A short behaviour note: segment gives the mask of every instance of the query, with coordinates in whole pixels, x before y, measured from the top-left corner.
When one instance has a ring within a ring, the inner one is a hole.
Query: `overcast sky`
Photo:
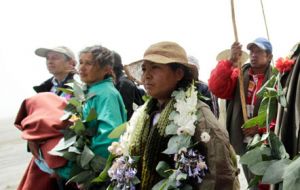
[[[120,0],[32,0],[9,0],[0,2],[0,78],[1,90],[0,119],[6,117],[15,117],[22,100],[35,94],[31,86],[39,84],[50,77],[45,65],[45,59],[39,57],[34,54],[35,49],[42,47],[50,48],[55,46],[64,45],[72,49],[76,55],[83,48],[91,45],[100,44],[121,54],[124,65],[141,58],[146,48],[153,43],[165,40],[174,41],[183,46],[188,53],[198,58],[200,62],[200,79],[207,81],[210,71],[216,64],[215,57],[221,51],[230,47],[234,40],[233,30],[231,17],[230,0]],[[299,12],[300,0],[263,0],[270,36],[274,49],[274,58],[285,56],[296,42],[300,41]],[[238,30],[239,40],[244,46],[244,51],[247,44],[258,36],[267,37],[261,7],[260,0],[235,0],[236,17]]]

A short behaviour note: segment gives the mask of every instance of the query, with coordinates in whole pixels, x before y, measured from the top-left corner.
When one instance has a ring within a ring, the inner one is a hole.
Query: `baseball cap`
[[[257,38],[252,42],[247,45],[247,49],[250,50],[251,50],[251,48],[255,45],[264,50],[268,52],[272,53],[272,46],[270,42],[270,41],[265,38],[260,37],[258,38]]]
[[[68,48],[64,46],[57,46],[59,47],[49,48],[51,49],[45,48],[40,48],[36,49],[35,54],[42,57],[47,57],[47,54],[50,52],[54,52],[61,53],[65,55],[71,59],[75,60],[75,57],[73,52]]]

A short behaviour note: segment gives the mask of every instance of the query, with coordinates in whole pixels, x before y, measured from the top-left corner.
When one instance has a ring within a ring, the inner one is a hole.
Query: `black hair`
[[[182,64],[178,63],[172,63],[168,64],[173,71],[176,71],[178,69],[182,69],[184,71],[184,75],[182,79],[177,83],[176,90],[181,89],[182,89],[186,90],[192,82],[194,78],[193,79],[193,75],[191,69],[190,69]]]
[[[113,70],[115,74],[117,79],[119,79],[123,74],[123,70],[124,70],[121,57],[117,52],[113,51]]]

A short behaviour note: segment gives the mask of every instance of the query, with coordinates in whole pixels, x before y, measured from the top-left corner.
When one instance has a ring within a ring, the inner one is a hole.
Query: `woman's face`
[[[109,66],[105,66],[102,68],[100,68],[99,64],[97,64],[94,60],[93,62],[93,57],[91,53],[83,53],[80,55],[79,66],[79,71],[80,79],[85,83],[88,85],[98,82],[104,79],[105,75],[112,71],[111,70]]]
[[[153,97],[157,99],[161,104],[170,99],[172,93],[175,89],[178,82],[183,78],[184,74],[183,70],[178,68],[176,71],[172,70],[170,66],[166,64],[160,64],[147,61],[145,61],[142,65],[143,74],[142,75],[142,81],[145,88],[148,94]]]

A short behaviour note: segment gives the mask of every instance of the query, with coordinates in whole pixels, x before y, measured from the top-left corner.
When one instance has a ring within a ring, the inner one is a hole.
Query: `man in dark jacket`
[[[60,96],[64,97],[68,96],[62,92],[58,90],[59,87],[66,88],[65,84],[74,78],[73,77],[73,76],[75,72],[76,61],[73,53],[69,48],[62,46],[59,47],[56,47],[51,49],[43,48],[38,48],[35,52],[36,55],[47,58],[46,59],[46,63],[48,71],[54,76],[45,81],[41,84],[33,87],[34,90],[39,93],[40,92],[52,92]]]

